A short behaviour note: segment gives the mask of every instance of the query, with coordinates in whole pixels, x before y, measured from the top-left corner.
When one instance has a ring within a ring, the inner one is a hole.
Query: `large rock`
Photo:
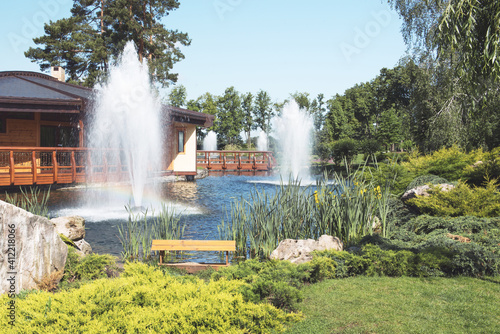
[[[85,221],[83,217],[77,216],[70,216],[68,217],[62,217],[54,218],[50,220],[58,233],[62,234],[71,240],[76,241],[83,239],[85,236]]]
[[[336,237],[326,235],[322,235],[318,241],[312,239],[302,240],[286,239],[281,241],[277,248],[271,253],[270,257],[271,259],[288,260],[293,263],[300,264],[311,260],[313,251],[331,250],[330,249],[339,251],[343,250],[343,244],[341,240]]]
[[[67,246],[61,239],[53,225],[47,218],[34,215],[13,205],[0,201],[0,278],[0,293],[17,293],[22,290],[36,288],[35,280],[39,280],[55,271],[63,270],[65,265],[68,251]]]
[[[428,192],[431,188],[431,186],[427,185],[423,185],[411,189],[405,192],[401,198],[402,201],[406,202],[406,201],[414,198],[423,196],[426,197],[430,196],[429,192]],[[455,188],[455,186],[451,184],[441,183],[443,184],[437,184],[432,186],[439,186],[442,192],[443,191],[449,191],[454,188]]]

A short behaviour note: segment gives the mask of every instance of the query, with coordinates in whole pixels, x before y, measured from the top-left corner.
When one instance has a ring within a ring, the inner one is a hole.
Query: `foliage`
[[[115,259],[113,256],[106,254],[102,255],[96,254],[90,254],[83,257],[77,254],[74,248],[68,246],[68,254],[62,278],[62,283],[72,283],[76,281],[84,281],[110,277],[114,275],[113,271],[116,271],[115,263]]]
[[[41,278],[41,280],[34,279],[38,289],[45,291],[51,292],[55,290],[57,287],[59,282],[63,276],[63,270],[58,270],[60,271],[54,271]]]
[[[288,310],[294,310],[296,303],[301,301],[303,297],[300,290],[305,283],[315,283],[328,278],[334,278],[335,274],[335,269],[334,262],[329,259],[318,257],[309,262],[298,265],[286,261],[270,260],[261,262],[257,259],[247,260],[231,267],[223,268],[212,274],[212,279],[217,281],[223,278],[227,280],[241,280],[248,284],[242,292],[246,299],[255,302],[267,301],[278,308]]]
[[[488,178],[493,179],[500,179],[500,147],[497,147],[489,152],[485,152],[474,164],[466,166],[463,171],[463,177],[467,182],[468,184],[472,184],[478,186],[483,185]]]
[[[246,144],[249,149],[251,145],[251,130],[255,128],[253,117],[253,104],[254,96],[250,93],[245,93],[247,94],[242,94],[241,99],[242,115],[243,113],[242,124],[242,129],[245,133],[246,137]]]
[[[428,192],[430,196],[427,197],[421,196],[409,200],[408,203],[417,207],[420,212],[436,216],[450,216],[454,217],[461,216],[494,217],[500,216],[500,194],[496,180],[491,180],[486,183],[485,187],[471,187],[460,181],[456,187],[447,191],[442,191],[440,187],[436,185],[431,187]]]
[[[182,85],[174,87],[169,93],[168,96],[168,104],[175,107],[181,107],[185,106],[186,103],[187,93],[186,87]]]
[[[269,95],[266,91],[260,90],[257,94],[255,99],[254,114],[254,119],[255,125],[267,134],[269,134],[271,129],[270,128],[270,121],[273,115],[272,105],[271,103],[271,99]]]
[[[388,185],[391,193],[399,196],[403,194],[407,186],[415,176],[414,172],[410,171],[404,164],[400,163],[396,160],[391,160],[387,162],[377,162],[374,167],[369,167],[365,169],[363,176],[367,182],[371,182],[376,186],[384,187]]]
[[[360,275],[375,276],[390,276],[394,277],[407,276],[415,276],[419,277],[434,276],[439,276],[443,275],[441,268],[447,264],[448,258],[436,252],[424,252],[416,253],[406,250],[383,250],[378,246],[370,244],[365,244],[361,249],[358,254],[354,254],[343,251],[334,251],[328,250],[315,253],[315,256],[331,258],[336,264],[336,278],[348,277]]]
[[[153,209],[149,215],[147,210],[135,213],[128,206],[127,209],[129,215],[127,223],[118,226],[119,238],[123,248],[122,257],[125,260],[141,260],[148,261],[151,257],[151,250],[152,240],[156,239],[165,240],[176,240],[181,239],[184,234],[186,223],[181,224],[179,215],[172,209],[167,208],[163,202],[159,213],[156,215]]]
[[[446,179],[450,181],[455,181],[462,178],[464,168],[475,163],[478,158],[482,156],[482,150],[471,151],[470,153],[466,153],[457,146],[453,146],[449,148],[444,148],[427,155],[419,155],[415,153],[411,155],[409,161],[402,163],[408,170],[416,175],[421,175],[432,174]]]
[[[217,119],[214,121],[217,135],[217,141],[218,147],[223,147],[229,144],[240,144],[241,140],[240,135],[243,125],[243,119],[244,117],[241,105],[242,102],[239,94],[234,87],[230,87],[225,90],[225,94],[217,99]]]
[[[359,151],[369,157],[373,156],[376,153],[381,150],[381,146],[379,142],[375,139],[365,139],[359,142]]]
[[[169,30],[160,22],[172,11],[179,7],[179,0],[160,1],[156,0],[118,0],[96,1],[76,0],[73,5],[70,16],[44,25],[45,35],[34,39],[34,43],[39,47],[29,49],[24,55],[39,64],[42,71],[53,65],[59,65],[65,68],[69,81],[91,87],[104,76],[113,60],[121,53],[127,41],[132,40],[137,47],[140,61],[147,58],[151,74],[155,80],[165,86],[172,82],[177,81],[177,74],[171,73],[174,64],[185,57],[178,46],[191,44],[187,34],[174,30]]]
[[[19,333],[38,333],[42,332],[63,333],[69,330],[85,333],[177,333],[197,332],[232,333],[261,333],[275,331],[284,331],[285,325],[300,319],[299,314],[288,314],[268,304],[254,304],[245,300],[239,291],[246,285],[242,282],[222,280],[206,283],[193,277],[188,279],[165,275],[155,268],[139,263],[125,264],[125,271],[120,278],[96,280],[77,289],[59,292],[55,294],[43,292],[28,295],[25,299],[16,300],[16,312],[15,330]],[[12,329],[8,323],[7,311],[8,296],[5,294],[0,297],[0,304],[4,305],[0,311],[1,316],[0,325],[2,332],[7,332]]]
[[[19,197],[17,193],[10,195],[6,193],[6,197],[5,201],[20,208],[29,212],[33,214],[49,218],[48,208],[47,204],[49,200],[50,196],[50,188],[46,191],[41,192],[41,190],[37,187],[30,187],[30,193],[26,190],[21,187],[20,188],[21,195]]]
[[[358,150],[358,143],[355,139],[346,138],[345,139],[341,139],[333,143],[332,150],[332,155],[334,159],[335,163],[339,165],[343,161],[350,165],[354,156]]]
[[[417,177],[411,181],[409,185],[407,186],[406,191],[415,188],[419,186],[431,184],[440,184],[449,183],[446,179],[435,175],[429,174],[425,174],[427,175],[422,175]]]

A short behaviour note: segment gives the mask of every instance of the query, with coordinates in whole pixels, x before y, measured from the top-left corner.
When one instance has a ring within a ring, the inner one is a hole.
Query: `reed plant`
[[[172,208],[168,208],[163,202],[160,210],[157,215],[153,209],[149,212],[147,209],[136,213],[131,210],[130,205],[126,206],[128,214],[128,219],[125,224],[118,226],[119,237],[123,250],[121,254],[123,260],[136,261],[149,261],[152,257],[151,247],[153,239],[169,240],[180,239],[183,237],[186,223],[180,223],[180,214],[176,213]]]
[[[50,218],[49,214],[48,203],[50,196],[50,188],[46,191],[42,191],[37,187],[30,187],[29,191],[20,186],[20,196],[17,192],[10,196],[7,192],[5,201],[20,208],[36,215],[42,216],[48,218]]]
[[[376,186],[364,178],[364,167],[353,171],[347,168],[346,173],[342,174],[335,174],[331,177],[326,173],[318,180],[316,186],[301,187],[299,180],[290,180],[287,185],[282,180],[272,193],[255,188],[250,194],[248,199],[242,197],[233,201],[227,219],[222,221],[218,227],[220,238],[226,240],[236,240],[238,254],[253,257],[268,257],[282,239],[302,239],[311,238],[316,239],[325,234],[336,236],[347,245],[356,243],[364,236],[372,234],[375,222],[381,221],[380,232],[386,237],[388,228],[387,223],[390,193],[388,187]]]

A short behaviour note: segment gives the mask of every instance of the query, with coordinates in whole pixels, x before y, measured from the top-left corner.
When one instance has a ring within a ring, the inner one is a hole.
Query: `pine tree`
[[[24,55],[39,64],[42,71],[46,70],[51,66],[58,65],[65,68],[69,82],[78,83],[91,87],[98,81],[104,77],[110,64],[122,51],[127,41],[132,40],[137,46],[140,60],[148,59],[150,71],[154,80],[164,86],[177,81],[177,74],[170,72],[176,62],[184,58],[179,45],[187,46],[191,43],[187,34],[172,30],[166,29],[160,21],[172,11],[179,7],[179,0],[75,0],[70,16],[45,25],[45,35],[34,39],[35,44],[39,47],[31,48]]]

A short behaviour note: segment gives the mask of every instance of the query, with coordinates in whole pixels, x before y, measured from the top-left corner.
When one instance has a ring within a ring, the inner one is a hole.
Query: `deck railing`
[[[211,170],[248,170],[269,171],[273,169],[277,164],[272,152],[268,151],[197,151],[197,165]]]
[[[129,176],[123,153],[119,150],[98,150],[85,148],[37,147],[0,147],[0,186],[61,184],[95,182],[116,182],[128,180]]]

